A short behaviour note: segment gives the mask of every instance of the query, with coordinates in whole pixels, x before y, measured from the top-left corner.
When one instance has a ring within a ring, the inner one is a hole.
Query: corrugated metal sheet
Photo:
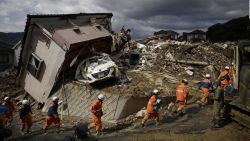
[[[67,46],[65,47],[70,48],[72,45],[82,43],[89,41],[98,39],[102,38],[111,37],[111,35],[109,31],[104,28],[100,26],[80,26],[82,27],[78,27],[78,29],[72,28],[62,29],[56,30],[52,37],[55,42],[62,47]]]

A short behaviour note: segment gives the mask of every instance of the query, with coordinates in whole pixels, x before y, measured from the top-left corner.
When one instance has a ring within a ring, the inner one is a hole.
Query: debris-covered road
[[[123,141],[193,141],[197,140],[204,141],[219,141],[223,140],[228,141],[246,141],[250,140],[250,130],[234,122],[230,122],[226,123],[224,127],[217,129],[211,128],[211,122],[212,110],[211,105],[195,113],[188,116],[181,117],[173,122],[166,123],[157,127],[151,127],[151,130],[147,128],[132,132],[126,132],[122,134],[116,134],[117,136],[108,137],[104,137],[99,139],[101,141],[118,141],[116,140]]]
[[[211,128],[212,104],[202,109],[196,104],[192,104],[187,107],[187,114],[181,117],[172,115],[169,115],[163,119],[161,119],[161,125],[157,126],[151,121],[143,128],[139,126],[140,122],[140,119],[131,125],[125,128],[119,130],[115,130],[111,127],[106,126],[102,135],[98,137],[90,137],[84,140],[91,141],[118,141],[116,140],[125,141],[177,141],[191,141],[195,140],[210,141],[210,140],[219,141],[223,139],[226,141],[246,141],[250,139],[250,130],[234,122],[230,121],[226,123],[222,128],[217,129]],[[21,135],[19,129],[18,122],[19,121],[15,120],[12,126],[13,136],[6,140],[11,141],[53,141],[70,141],[70,137],[72,137],[74,133],[74,127],[75,121],[79,120],[79,118],[71,117],[66,118],[62,121],[63,125],[63,132],[57,134],[55,129],[53,126],[46,135],[42,133],[43,117],[38,121],[36,120],[38,117],[33,118],[37,121],[35,121],[33,125],[31,133],[23,136]]]

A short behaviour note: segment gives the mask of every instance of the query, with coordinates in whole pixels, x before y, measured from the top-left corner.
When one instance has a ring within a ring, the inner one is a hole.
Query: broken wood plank
[[[196,65],[205,66],[209,65],[207,62],[195,61],[181,60],[166,60],[164,61],[168,61],[172,62],[185,64]]]

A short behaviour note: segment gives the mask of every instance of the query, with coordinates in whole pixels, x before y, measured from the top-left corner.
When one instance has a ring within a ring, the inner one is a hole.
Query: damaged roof
[[[68,49],[69,49],[71,45],[73,45],[79,43],[84,43],[84,42],[93,40],[102,38],[111,37],[111,36],[110,32],[101,26],[100,25],[96,25],[94,26],[85,26],[75,27],[71,28],[63,29],[56,30],[52,37],[53,39],[59,46],[64,47],[65,47],[65,44]]]
[[[93,16],[98,15],[106,15],[106,16],[111,18],[114,15],[111,13],[79,13],[75,14],[48,14],[38,15],[40,14],[36,15],[32,15],[28,14],[27,17],[26,25],[25,26],[23,40],[22,45],[23,47],[26,40],[27,34],[30,24],[31,19],[34,18],[51,18],[55,17],[66,18],[73,18],[78,16],[93,15]]]
[[[23,52],[23,48],[25,44],[29,28],[31,25],[31,19],[36,18],[51,18],[58,17],[63,19],[64,18],[74,18],[80,16],[95,16],[104,15],[109,18],[110,18],[114,15],[111,13],[76,13],[74,14],[53,14],[33,15],[27,14],[27,18],[22,41],[22,47],[20,55],[20,57],[21,55],[22,57]],[[21,56],[19,60],[17,76],[19,75],[22,61]]]
[[[194,34],[205,34],[207,33],[201,30],[195,30],[189,33]]]

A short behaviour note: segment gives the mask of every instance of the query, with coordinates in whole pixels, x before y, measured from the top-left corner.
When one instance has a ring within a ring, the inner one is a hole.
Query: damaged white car
[[[117,66],[114,61],[110,58],[108,54],[102,53],[101,54],[88,58],[82,61],[78,66],[76,72],[75,77],[78,81],[86,83],[91,83],[98,82],[104,80],[106,80],[112,78],[118,78],[118,75],[119,71]]]

